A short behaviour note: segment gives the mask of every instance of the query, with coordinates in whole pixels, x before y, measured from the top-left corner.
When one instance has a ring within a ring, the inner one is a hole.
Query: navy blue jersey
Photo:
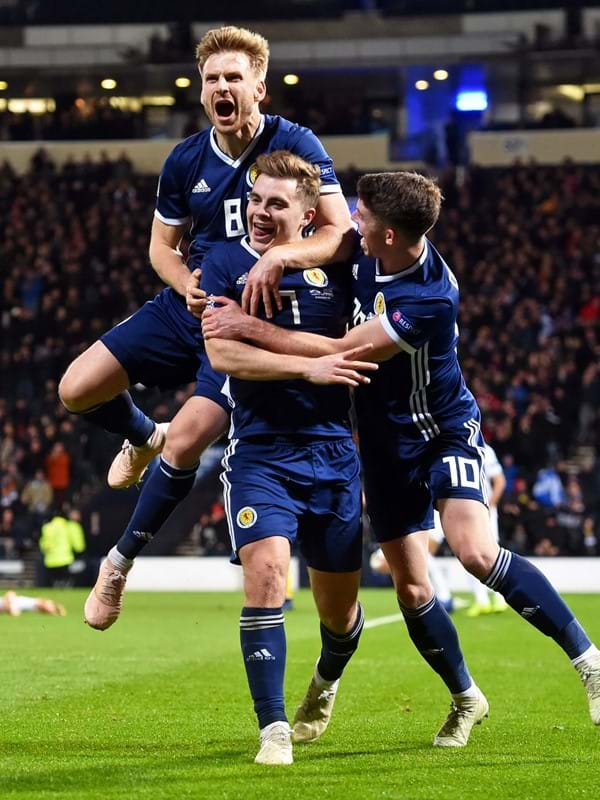
[[[348,416],[349,406],[349,392],[343,386],[317,386],[301,380],[277,381],[247,381],[230,378],[230,391],[233,402],[231,437],[237,439],[253,436],[273,435],[290,436],[297,435],[328,438],[348,436],[350,428]],[[272,320],[283,328],[301,330],[336,338],[344,335],[349,316],[351,292],[351,272],[348,264],[337,264],[319,268],[286,270],[279,285],[284,308]],[[245,237],[237,242],[220,245],[212,249],[204,260],[201,285],[208,295],[224,295],[240,301],[249,271],[260,257]]]
[[[475,400],[465,384],[457,357],[459,288],[455,277],[443,259],[430,242],[426,241],[423,253],[414,266],[394,274],[380,274],[378,261],[362,255],[357,258],[353,267],[355,299],[353,321],[355,325],[377,316],[386,332],[399,346],[399,354],[381,364],[368,386],[360,386],[356,393],[356,405],[361,441],[366,437],[402,441],[404,455],[410,457],[412,447],[437,438],[451,431],[462,430],[465,423],[479,416]]]
[[[239,237],[245,233],[247,197],[255,178],[255,162],[258,155],[282,149],[290,151],[321,168],[321,194],[341,191],[336,177],[331,159],[316,136],[308,129],[277,116],[261,116],[261,122],[252,141],[237,159],[233,159],[220,150],[217,144],[214,128],[204,130],[187,138],[176,146],[165,161],[159,180],[155,214],[164,224],[175,225],[191,223],[191,241],[188,263],[191,269],[195,268],[206,252],[215,244]]]

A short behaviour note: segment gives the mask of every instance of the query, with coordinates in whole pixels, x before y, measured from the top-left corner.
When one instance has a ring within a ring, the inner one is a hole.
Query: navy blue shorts
[[[173,290],[165,290],[131,316],[102,336],[101,340],[127,372],[132,386],[138,383],[148,387],[158,387],[163,391],[188,383],[196,382],[194,396],[205,396],[220,405],[228,414],[231,410],[228,398],[224,392],[225,376],[213,370],[204,349],[200,321],[191,316],[182,305],[181,310],[175,305],[176,301],[167,294]]]
[[[399,457],[396,449],[383,443],[374,444],[374,440],[361,441],[361,456],[368,512],[377,541],[385,542],[413,532],[434,529],[433,511],[439,499],[452,498],[472,499],[488,505],[487,480],[484,467],[485,460],[484,443],[478,420],[469,420],[459,429],[444,433],[435,439],[423,443],[419,454],[409,459]]]
[[[360,569],[362,553],[360,466],[353,439],[292,440],[285,438],[255,437],[231,441],[224,454],[222,479],[225,505],[233,551],[232,561],[239,564],[239,551],[245,544],[274,536],[285,536],[293,544],[297,539],[300,550],[310,567],[327,572],[350,572]]]

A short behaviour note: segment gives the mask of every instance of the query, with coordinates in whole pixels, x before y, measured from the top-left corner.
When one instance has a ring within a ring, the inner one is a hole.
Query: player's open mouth
[[[273,236],[275,232],[275,226],[271,225],[261,224],[253,222],[252,229],[252,234],[254,239],[258,241],[263,242],[270,240]]]
[[[220,121],[224,121],[230,118],[234,114],[235,110],[235,105],[231,100],[221,99],[222,100],[217,100],[214,107],[216,116]]]

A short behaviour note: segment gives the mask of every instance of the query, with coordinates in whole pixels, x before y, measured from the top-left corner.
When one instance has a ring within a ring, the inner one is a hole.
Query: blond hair
[[[275,178],[290,179],[296,180],[298,193],[301,197],[305,209],[317,207],[320,191],[320,170],[318,166],[311,164],[300,157],[284,150],[278,150],[267,154],[259,155],[256,162],[257,170],[257,177],[262,174]]]
[[[267,40],[259,34],[246,29],[233,26],[222,26],[224,27],[208,30],[196,47],[196,58],[201,72],[208,58],[212,55],[224,52],[242,52],[248,57],[251,67],[261,79],[265,78],[269,60],[269,45]]]

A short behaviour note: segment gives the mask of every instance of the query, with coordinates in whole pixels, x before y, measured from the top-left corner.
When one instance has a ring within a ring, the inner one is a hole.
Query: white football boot
[[[169,423],[157,423],[153,432],[145,444],[140,446],[136,446],[125,440],[119,452],[115,457],[109,469],[107,480],[109,487],[116,489],[122,489],[138,483],[149,464],[155,457],[161,453],[164,447]]]

